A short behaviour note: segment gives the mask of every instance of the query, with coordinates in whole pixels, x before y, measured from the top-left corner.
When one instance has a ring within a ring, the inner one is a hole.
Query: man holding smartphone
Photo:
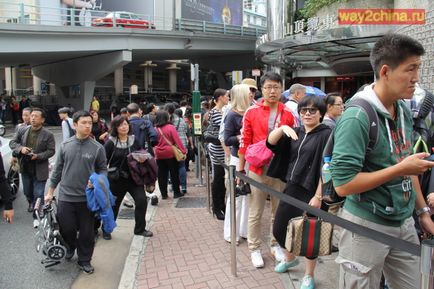
[[[14,155],[17,156],[20,162],[20,171],[22,178],[23,186],[23,190],[29,204],[28,211],[33,213],[33,207],[38,197],[44,199],[44,192],[45,186],[49,173],[49,164],[48,159],[55,154],[55,141],[53,133],[43,127],[46,116],[44,110],[37,108],[33,108],[31,115],[31,125],[24,129],[18,130],[13,139],[10,141],[9,145],[12,150]],[[34,213],[33,227],[36,228],[40,225]]]

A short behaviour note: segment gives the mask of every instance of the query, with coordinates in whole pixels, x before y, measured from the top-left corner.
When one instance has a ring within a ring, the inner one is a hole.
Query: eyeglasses
[[[276,91],[281,89],[281,87],[279,86],[264,86],[263,89],[267,91],[275,90]]]
[[[318,108],[310,107],[305,107],[300,109],[300,114],[304,115],[305,114],[308,112],[309,112],[309,114],[313,115],[314,113],[315,115],[318,110]]]
[[[257,89],[256,89],[252,87],[248,88],[250,89],[250,92],[255,93],[256,93]]]

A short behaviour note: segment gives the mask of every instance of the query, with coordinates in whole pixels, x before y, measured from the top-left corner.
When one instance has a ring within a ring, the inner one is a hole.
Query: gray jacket
[[[33,147],[33,153],[37,155],[36,165],[35,169],[36,173],[36,179],[39,181],[44,181],[48,179],[49,173],[49,164],[48,159],[55,154],[55,139],[53,133],[46,129],[42,127],[37,140],[35,149]],[[31,126],[20,129],[18,129],[13,138],[9,144],[10,147],[13,151],[15,156],[19,158],[23,156],[21,153],[21,149],[26,146],[28,136]],[[26,164],[21,164],[21,173],[24,166]]]
[[[62,201],[71,202],[86,202],[86,197],[85,190],[90,176],[93,172],[107,174],[107,165],[104,147],[92,138],[81,140],[74,136],[62,142],[59,150],[56,161],[49,183],[49,187],[56,188],[59,184],[58,193],[58,199]]]

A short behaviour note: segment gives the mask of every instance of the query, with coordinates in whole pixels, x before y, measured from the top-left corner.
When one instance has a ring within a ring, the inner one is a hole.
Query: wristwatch
[[[416,214],[418,217],[422,215],[424,213],[430,213],[430,208],[426,206],[421,208],[416,210]]]

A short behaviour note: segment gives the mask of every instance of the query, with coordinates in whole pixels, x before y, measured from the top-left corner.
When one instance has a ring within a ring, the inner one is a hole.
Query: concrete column
[[[92,100],[96,81],[85,81],[81,83],[80,84],[80,94],[82,102],[82,106],[86,111],[90,106],[90,104]]]
[[[56,85],[54,83],[50,83],[49,86],[49,95],[52,96],[56,96]]]
[[[156,67],[157,65],[152,63],[152,61],[146,61],[145,63],[140,65],[140,66],[144,67],[144,90],[147,92],[152,92],[153,78],[153,67]]]
[[[123,67],[119,67],[121,68],[117,68],[114,72],[114,81],[115,95],[118,96],[122,94],[123,92]]]
[[[167,69],[169,72],[169,88],[171,93],[175,93],[177,90],[177,70],[181,70],[179,69],[181,68],[177,67],[176,63],[172,63]]]
[[[287,21],[287,0],[269,0],[267,7],[267,32],[269,40],[272,41],[283,39],[285,34],[285,29]],[[284,77],[281,73],[280,69],[272,66],[271,70],[277,73],[282,75]]]
[[[6,67],[5,70],[5,89],[7,93],[7,95],[12,96],[10,95],[15,95],[15,91],[17,87],[17,73],[16,68],[12,67]]]
[[[42,80],[39,78],[35,76],[33,76],[33,94],[36,95],[41,95],[41,84]]]

